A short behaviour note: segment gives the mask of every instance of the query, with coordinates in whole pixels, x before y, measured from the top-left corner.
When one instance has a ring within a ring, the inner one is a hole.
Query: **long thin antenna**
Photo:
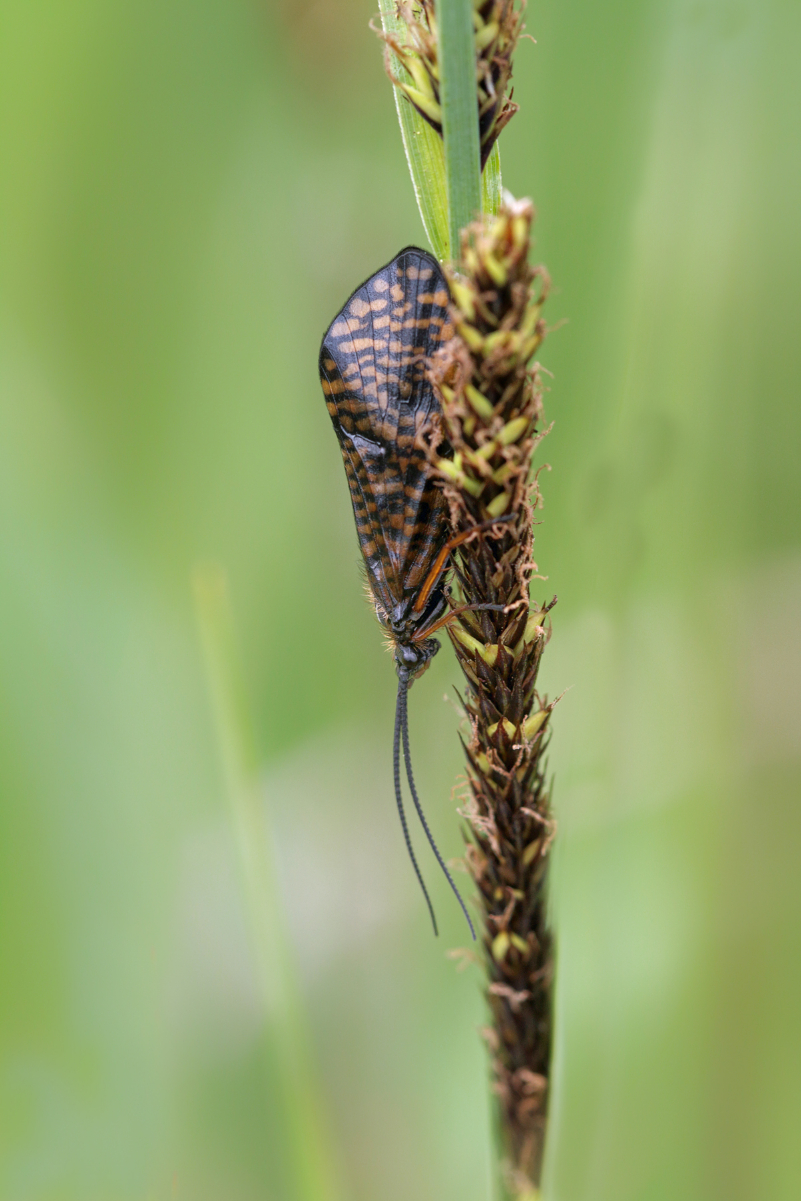
[[[432,836],[419,800],[414,781],[412,770],[408,728],[407,697],[408,683],[401,677],[399,681],[398,700],[396,719],[396,753],[397,751],[397,726],[399,717],[403,743],[404,759],[409,786],[415,808],[433,852],[457,899],[467,921],[473,940],[477,940],[474,927],[462,898]],[[396,773],[396,789],[399,795],[398,775]]]
[[[414,853],[402,801],[400,766],[400,739],[402,726],[405,734],[405,722],[402,717],[406,710],[406,700],[407,682],[400,677],[396,707],[393,750],[394,779],[396,800],[407,850],[426,901],[431,918],[435,935],[438,936],[438,929],[434,910]],[[420,808],[415,796],[415,804]],[[404,746],[407,740],[404,736]]]

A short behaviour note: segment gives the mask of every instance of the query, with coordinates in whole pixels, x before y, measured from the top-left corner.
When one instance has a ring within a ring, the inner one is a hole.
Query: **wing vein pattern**
[[[409,246],[355,291],[328,329],[320,351],[320,375],[327,406],[339,440],[352,499],[358,539],[374,596],[388,616],[401,613],[420,587],[446,535],[445,501],[441,491],[431,480],[424,452],[415,443],[421,430],[440,407],[425,374],[425,363],[453,333],[449,322],[447,285],[436,259],[423,251]]]

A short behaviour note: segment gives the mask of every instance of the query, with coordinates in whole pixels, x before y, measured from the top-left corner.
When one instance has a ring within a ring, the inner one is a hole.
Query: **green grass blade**
[[[482,175],[482,212],[493,215],[498,213],[500,207],[502,195],[502,183],[499,145],[496,141],[489,156]]]
[[[224,775],[239,852],[253,948],[269,1033],[275,1049],[281,1095],[281,1107],[288,1133],[287,1164],[294,1181],[294,1196],[300,1201],[340,1201],[342,1194],[331,1140],[322,1109],[278,891],[271,833],[261,792],[245,690],[239,669],[225,573],[218,565],[199,566],[193,574],[193,589],[207,676]]]
[[[394,95],[403,144],[421,219],[431,247],[439,260],[444,261],[451,257],[451,242],[448,213],[448,188],[446,177],[445,156],[442,140],[396,87]],[[499,148],[497,141],[485,166],[481,182],[481,211],[493,214],[498,213],[502,190]],[[385,32],[391,32],[401,41],[405,40],[405,24],[397,17],[395,0],[379,0],[382,24]],[[392,69],[398,78],[412,80],[396,55],[390,51]],[[472,217],[477,208],[474,194],[466,209]],[[476,147],[478,137],[476,120]]]
[[[444,154],[441,138],[423,119],[398,88],[393,88],[403,144],[421,218],[430,244],[437,258],[442,262],[450,257],[450,243],[448,229],[448,209]],[[405,24],[397,18],[395,0],[379,0],[382,24],[385,31],[393,33],[399,41],[405,41]],[[397,56],[390,53],[392,68],[398,78],[410,78]]]
[[[460,231],[481,212],[481,183],[476,70],[472,0],[439,0],[437,7],[445,163],[448,203],[448,224],[450,245],[454,254],[458,251]]]

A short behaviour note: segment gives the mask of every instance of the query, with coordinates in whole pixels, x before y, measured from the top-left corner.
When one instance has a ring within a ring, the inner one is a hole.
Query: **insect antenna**
[[[427,838],[438,862],[456,897],[467,921],[473,940],[477,940],[474,927],[463,900],[433,838],[419,800],[414,781],[412,770],[409,739],[407,702],[408,682],[400,676],[397,701],[395,746],[396,750],[395,762],[397,768],[398,762],[397,748],[398,724],[402,735],[405,767],[413,802]],[[396,790],[400,804],[399,774],[396,774]]]
[[[402,727],[404,732],[404,750],[407,741],[405,717],[407,682],[400,678],[396,708],[393,749],[394,780],[396,800],[407,850],[430,913],[435,936],[438,936],[438,929],[434,910],[413,850],[402,800],[400,765],[400,745]],[[413,795],[419,812],[419,806],[413,789]]]

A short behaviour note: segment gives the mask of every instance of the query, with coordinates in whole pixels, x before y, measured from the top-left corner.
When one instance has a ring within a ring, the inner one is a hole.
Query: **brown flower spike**
[[[509,87],[512,71],[512,57],[523,28],[522,7],[516,7],[515,0],[479,0],[474,9],[480,149],[482,170],[501,131],[518,110]],[[397,12],[408,32],[406,41],[402,43],[393,35],[373,27],[386,46],[385,65],[390,78],[428,123],[442,136],[442,118],[436,8],[433,0],[398,0]],[[408,74],[408,79],[400,79],[394,74],[390,51],[395,53]]]
[[[462,594],[461,605],[504,605],[504,611],[462,611],[447,627],[467,683],[465,705],[472,733],[465,748],[469,784],[467,865],[480,895],[492,1028],[487,1032],[505,1147],[508,1184],[514,1194],[529,1192],[539,1181],[548,1092],[551,1019],[552,947],[546,920],[545,878],[553,830],[543,764],[552,705],[535,690],[540,659],[550,635],[548,613],[555,601],[530,608],[529,583],[536,566],[532,560],[533,514],[539,498],[536,481],[532,482],[532,455],[541,438],[542,406],[537,369],[528,367],[546,332],[540,311],[549,285],[545,269],[528,265],[532,203],[508,201],[497,216],[485,216],[462,233],[461,260],[449,274],[455,335],[433,358],[428,374],[442,405],[442,416],[427,437],[427,451],[433,472],[442,480],[454,534],[491,519],[509,515],[490,538],[470,539],[455,554],[454,572]],[[440,457],[438,446],[447,443],[453,457]]]

